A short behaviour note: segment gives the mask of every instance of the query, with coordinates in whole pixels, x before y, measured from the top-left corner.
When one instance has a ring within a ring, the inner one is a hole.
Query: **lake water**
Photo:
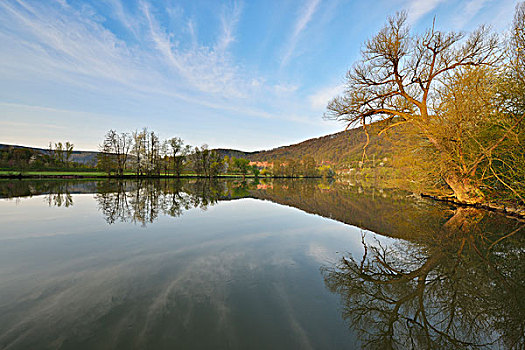
[[[347,183],[318,180],[208,181],[194,179],[181,181],[0,181],[0,270],[0,349],[272,349],[435,348],[523,348],[525,344],[525,235],[524,222],[472,208],[457,208],[396,192]]]

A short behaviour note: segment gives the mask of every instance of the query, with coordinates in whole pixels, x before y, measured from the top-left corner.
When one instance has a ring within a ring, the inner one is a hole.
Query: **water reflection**
[[[18,198],[45,195],[45,201],[50,205],[71,207],[74,203],[73,194],[94,194],[101,212],[108,223],[123,222],[136,222],[144,225],[155,221],[160,214],[178,217],[188,210],[194,208],[205,210],[221,201],[225,201],[246,198],[256,198],[298,208],[303,211],[334,219],[338,221],[389,236],[401,238],[413,238],[414,234],[425,234],[440,227],[443,223],[450,207],[439,205],[426,200],[415,200],[400,192],[367,189],[338,182],[308,179],[295,181],[283,179],[247,181],[228,180],[191,179],[187,180],[115,181],[0,181],[0,198]],[[425,232],[420,230],[423,226]]]
[[[200,179],[191,181],[150,181],[118,182],[114,183],[102,182],[98,184],[95,196],[100,210],[109,224],[117,222],[115,221],[140,223],[144,226],[157,220],[160,214],[175,217],[181,216],[184,212],[193,208],[204,210],[216,204],[219,199],[228,200],[228,189],[224,182],[207,179]],[[244,198],[237,193],[236,189],[243,187],[245,183],[229,186],[236,198]]]
[[[215,340],[205,343],[209,347],[219,340],[223,346],[246,344],[254,337],[264,340],[277,319],[287,319],[288,324],[274,324],[295,333],[294,337],[274,336],[271,345],[288,338],[281,348],[313,345],[312,334],[323,341],[315,344],[340,348],[348,339],[332,332],[340,326],[328,314],[330,309],[318,303],[314,280],[319,277],[319,265],[323,265],[321,286],[340,298],[350,335],[355,333],[364,348],[525,348],[525,342],[525,236],[524,222],[472,208],[459,208],[409,196],[405,193],[316,180],[220,181],[192,179],[144,181],[0,181],[0,198],[24,198],[43,194],[45,204],[73,211],[83,203],[76,194],[90,194],[90,203],[94,204],[114,234],[98,236],[85,228],[90,235],[85,241],[66,238],[39,243],[46,254],[27,257],[35,248],[29,240],[6,244],[0,258],[7,270],[0,269],[0,291],[12,293],[3,299],[0,292],[0,307],[12,317],[0,319],[0,324],[13,330],[1,339],[0,346],[14,343],[24,327],[39,318],[55,319],[54,312],[62,316],[61,330],[50,330],[28,337],[38,343],[46,332],[64,332],[73,324],[80,330],[83,323],[88,324],[98,345],[118,336],[121,347],[155,344],[156,339],[168,348],[174,338],[189,346],[213,326]],[[306,246],[312,257],[331,244],[337,247],[331,251],[352,250],[334,264],[327,264],[325,258],[306,259],[300,248]],[[362,247],[347,245],[348,233],[330,236],[340,226],[363,232]],[[350,225],[345,225],[277,207],[268,215],[261,200],[277,203]],[[125,222],[148,226],[155,240],[141,235]],[[263,335],[242,327],[261,320],[268,331]],[[43,270],[13,274],[16,266],[32,265]],[[26,308],[36,315],[29,321],[17,310]],[[170,332],[168,324],[180,331],[176,337],[161,338]],[[375,241],[373,232],[394,239]],[[313,322],[323,315],[324,328]],[[161,220],[165,216],[179,218],[168,223]],[[312,230],[322,239],[311,241]],[[243,329],[244,341],[239,340],[239,329]],[[42,280],[32,285],[34,274]],[[256,316],[239,310],[255,310]],[[249,198],[260,201],[237,201]]]
[[[73,198],[71,194],[67,191],[66,187],[63,192],[59,189],[58,189],[53,193],[52,193],[45,195],[45,200],[48,204],[48,206],[67,207],[65,208],[72,206],[73,204]]]
[[[59,348],[72,349],[136,348],[239,349],[342,348],[356,342],[352,334],[347,332],[337,310],[338,300],[325,287],[318,270],[320,261],[324,261],[323,252],[335,251],[337,244],[350,241],[357,229],[270,203],[246,198],[259,185],[233,181],[214,184],[194,180],[182,182],[182,189],[174,182],[71,182],[67,187],[75,205],[48,208],[42,198],[53,192],[52,186],[18,186],[22,193],[39,197],[22,199],[19,205],[5,200],[0,203],[0,221],[5,231],[0,233],[0,348],[15,349]],[[175,220],[165,215],[169,212],[181,213]],[[207,208],[186,211],[187,208]]]
[[[485,212],[472,208],[459,208],[441,228],[415,241],[401,241],[389,246],[367,243],[363,239],[364,253],[359,259],[350,255],[342,258],[337,265],[322,268],[326,285],[331,291],[340,295],[344,306],[343,317],[358,334],[366,349],[439,349],[479,347],[521,349],[525,346],[525,271],[523,267],[525,242],[523,234],[525,226],[518,222],[505,227],[505,234],[500,233],[502,228]]]

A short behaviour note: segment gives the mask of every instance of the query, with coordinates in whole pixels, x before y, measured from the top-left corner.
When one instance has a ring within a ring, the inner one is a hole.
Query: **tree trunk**
[[[451,232],[458,232],[469,233],[474,232],[475,228],[478,223],[484,216],[485,212],[477,208],[469,207],[458,207],[455,211],[453,216],[447,220],[443,227]]]
[[[454,192],[454,195],[458,201],[468,204],[476,204],[480,203],[484,201],[484,196],[483,194],[477,185],[473,183],[471,179],[454,174],[449,174],[445,179],[446,182]]]

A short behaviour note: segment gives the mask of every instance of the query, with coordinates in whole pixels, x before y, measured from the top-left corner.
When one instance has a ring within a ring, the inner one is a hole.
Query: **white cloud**
[[[195,25],[191,20],[187,25],[192,44],[190,48],[185,48],[180,43],[181,39],[161,26],[152,12],[148,3],[142,3],[142,10],[147,22],[149,36],[156,48],[161,54],[170,69],[199,91],[205,93],[219,95],[224,98],[247,98],[252,91],[253,86],[252,82],[257,77],[252,77],[244,71],[242,66],[233,62],[229,54],[228,49],[235,40],[235,29],[241,15],[241,6],[235,3],[232,8],[225,8],[220,16],[221,30],[214,46],[198,45],[195,29]]]
[[[9,50],[0,50],[0,92],[3,96],[0,102],[18,102],[18,106],[0,105],[1,120],[5,122],[4,141],[26,140],[33,145],[44,144],[50,139],[60,139],[58,130],[40,128],[29,133],[16,121],[58,125],[62,117],[74,143],[84,148],[97,148],[88,140],[96,140],[101,132],[100,127],[133,128],[143,126],[134,124],[151,110],[153,115],[172,116],[171,124],[178,125],[180,119],[190,115],[210,121],[223,120],[227,122],[234,116],[247,124],[264,119],[306,126],[323,124],[320,113],[311,110],[307,99],[301,96],[300,85],[258,74],[255,67],[247,68],[232,55],[232,48],[236,41],[236,32],[242,13],[242,7],[235,4],[216,14],[218,22],[214,38],[200,39],[196,20],[177,7],[168,12],[168,18],[160,16],[154,2],[141,2],[137,8],[127,7],[123,1],[110,0],[105,19],[93,9],[53,2],[0,1],[0,45]],[[318,5],[318,1],[312,1],[295,27],[295,36],[299,37],[310,21]],[[118,29],[113,32],[108,25],[107,17]],[[101,119],[97,119],[101,111],[107,114]],[[36,109],[29,105],[48,106]],[[85,131],[77,131],[80,124]],[[154,117],[147,123],[156,123]]]
[[[344,89],[344,84],[340,84],[335,86],[330,86],[322,88],[313,94],[308,97],[312,108],[316,110],[324,110],[330,100],[339,95],[343,93]]]
[[[281,66],[285,66],[289,61],[293,55],[294,52],[301,34],[306,28],[308,24],[312,19],[314,15],[317,10],[320,0],[309,0],[302,9],[302,10],[297,19],[294,26],[294,29],[289,39],[286,44],[286,50],[282,58],[281,62]]]
[[[475,17],[480,11],[490,0],[471,0],[466,2],[459,13],[455,16],[454,21],[454,26],[459,29],[461,29]]]
[[[9,30],[0,30],[0,40],[4,47],[11,47],[0,54],[0,61],[9,74],[32,71],[41,75],[46,72],[69,83],[89,85],[94,80],[107,80],[144,91],[154,91],[163,90],[171,95],[179,95],[190,90],[222,98],[242,98],[247,96],[253,88],[252,81],[261,79],[246,74],[240,65],[234,63],[226,52],[235,39],[234,32],[242,10],[238,5],[225,10],[221,17],[221,31],[214,46],[197,45],[193,22],[188,22],[190,40],[195,44],[185,49],[179,44],[183,39],[168,31],[158,22],[150,8],[150,3],[142,2],[143,19],[130,19],[119,1],[113,0],[111,4],[116,17],[122,24],[136,35],[140,41],[140,46],[130,47],[95,19],[86,15],[89,11],[81,12],[70,7],[58,9],[52,6],[17,4],[6,2],[0,2],[0,14]]]
[[[0,72],[5,79],[18,80],[30,76],[35,80],[41,80],[98,91],[105,89],[114,94],[117,88],[128,94],[162,95],[210,108],[231,111],[240,111],[251,116],[269,118],[281,118],[283,114],[275,115],[250,106],[251,100],[272,99],[272,95],[278,92],[265,78],[244,70],[242,66],[234,62],[228,51],[235,38],[235,29],[241,15],[241,6],[236,4],[231,7],[225,7],[219,19],[221,24],[219,33],[214,44],[207,46],[198,42],[196,25],[190,18],[181,23],[181,33],[186,33],[188,38],[183,38],[169,30],[158,21],[150,3],[142,2],[138,13],[127,13],[119,0],[112,0],[110,4],[115,18],[134,33],[140,45],[130,46],[102,25],[103,21],[88,15],[91,11],[82,11],[67,7],[38,3],[32,5],[6,1],[0,3],[0,16],[3,22],[0,26],[0,44],[10,49],[0,51]],[[294,86],[282,84],[282,90],[295,91]],[[183,16],[181,10],[174,11],[179,16]],[[183,45],[186,39],[191,45]],[[226,102],[235,99],[236,103]]]
[[[274,89],[277,94],[285,94],[292,93],[298,90],[299,86],[294,84],[276,84],[275,86],[274,84]]]
[[[221,22],[222,29],[222,33],[217,42],[217,44],[214,49],[219,52],[225,52],[229,48],[230,44],[235,41],[235,36],[234,32],[241,16],[242,9],[239,3],[235,2],[233,5],[233,8],[229,9],[225,8],[220,18]]]
[[[519,3],[515,0],[502,0],[494,1],[479,1],[483,3],[484,7],[483,11],[480,11],[470,18],[470,22],[477,21],[481,23],[486,23],[496,30],[504,32],[509,30],[514,14],[516,4]]]
[[[421,18],[436,8],[440,4],[447,0],[410,0],[406,7],[408,11],[408,24],[414,24]]]

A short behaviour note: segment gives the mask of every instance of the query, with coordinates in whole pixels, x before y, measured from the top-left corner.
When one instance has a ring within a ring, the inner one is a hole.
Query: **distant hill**
[[[262,151],[247,152],[231,149],[215,149],[222,157],[226,156],[240,158],[244,158],[254,161],[269,161],[287,158],[300,159],[307,155],[313,157],[318,164],[322,163],[342,166],[356,161],[361,160],[363,148],[366,141],[366,136],[361,127],[329,135],[311,139],[295,144]],[[378,159],[391,156],[392,147],[390,143],[387,139],[376,136],[377,132],[370,130],[370,143],[367,149],[367,155]],[[71,161],[89,165],[96,165],[96,157],[99,152],[87,151],[73,151]],[[13,145],[0,144],[0,149],[7,147],[24,148],[42,152],[48,155],[49,151],[45,149]]]
[[[362,156],[363,148],[366,142],[366,135],[361,127],[341,132],[307,140],[293,145],[284,146],[269,150],[252,152],[243,152],[238,150],[226,149],[216,149],[223,157],[225,155],[245,158],[255,161],[270,161],[285,158],[290,158],[299,159],[305,156],[313,156],[317,163],[324,163],[338,165],[342,165],[361,160]],[[377,136],[377,132],[372,128],[369,133],[370,135],[370,142],[367,148],[367,155],[370,157],[374,156],[378,159],[391,156],[392,150],[391,142],[385,138]]]
[[[90,151],[80,151],[76,150],[78,151],[73,151],[70,160],[77,163],[89,165],[94,166],[97,162],[97,156],[98,152]],[[0,150],[11,147],[12,148],[27,149],[45,154],[50,154],[48,149],[37,148],[17,145],[0,144]]]

